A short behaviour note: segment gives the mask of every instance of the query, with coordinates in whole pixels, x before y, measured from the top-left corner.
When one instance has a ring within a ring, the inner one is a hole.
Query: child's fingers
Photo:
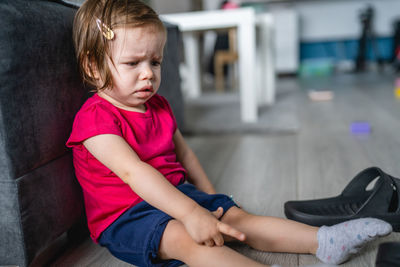
[[[223,213],[223,209],[224,208],[220,207],[215,211],[211,212],[217,219],[220,219],[222,217]]]
[[[216,246],[220,246],[219,247],[224,245],[224,240],[222,234],[218,234],[218,235],[214,237],[214,243]]]
[[[214,242],[211,238],[211,240],[208,240],[204,242],[204,246],[205,245],[209,247],[213,247],[214,246]]]
[[[221,233],[235,238],[241,241],[244,241],[245,239],[245,234],[232,227],[227,224],[221,222],[218,224],[218,228]]]

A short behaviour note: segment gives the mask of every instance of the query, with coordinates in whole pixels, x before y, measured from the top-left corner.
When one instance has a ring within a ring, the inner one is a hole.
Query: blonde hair
[[[86,0],[79,9],[75,16],[73,28],[73,37],[77,59],[82,76],[85,82],[95,87],[97,91],[107,88],[112,88],[113,83],[111,73],[108,66],[107,57],[111,59],[110,50],[110,44],[112,37],[107,36],[107,30],[111,30],[120,27],[127,27],[154,26],[162,32],[166,32],[165,27],[154,10],[145,4],[138,0]]]

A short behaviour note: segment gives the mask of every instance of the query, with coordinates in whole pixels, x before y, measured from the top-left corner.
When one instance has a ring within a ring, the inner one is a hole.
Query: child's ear
[[[100,80],[100,77],[99,72],[96,65],[90,55],[89,52],[87,52],[83,63],[84,69],[86,74],[91,78],[95,80]]]

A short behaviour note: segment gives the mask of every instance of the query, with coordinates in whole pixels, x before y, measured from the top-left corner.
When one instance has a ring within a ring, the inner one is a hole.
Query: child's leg
[[[175,220],[171,220],[166,227],[160,243],[159,256],[163,259],[176,259],[182,261],[190,266],[216,266],[220,267],[225,266],[229,267],[240,266],[267,266],[256,262],[225,246],[219,247],[215,246],[213,247],[208,247],[204,245],[200,245],[193,241],[193,240],[186,231],[183,225],[179,222]]]
[[[236,228],[240,231],[246,234],[246,243],[253,248],[264,251],[273,252],[307,253],[315,254],[318,247],[318,242],[317,237],[318,227],[314,227],[293,221],[275,217],[261,216],[252,215],[237,207],[233,207],[228,210],[222,218],[222,221]]]
[[[347,260],[350,255],[355,253],[366,243],[381,236],[389,234],[392,230],[391,225],[381,220],[369,218],[354,220],[349,221],[329,227],[324,226],[320,228],[310,226],[297,222],[279,218],[259,216],[249,214],[239,208],[233,207],[226,212],[222,220],[246,234],[247,238],[246,243],[259,250],[277,252],[308,253],[315,254],[321,260],[326,263],[331,263],[338,264]]]

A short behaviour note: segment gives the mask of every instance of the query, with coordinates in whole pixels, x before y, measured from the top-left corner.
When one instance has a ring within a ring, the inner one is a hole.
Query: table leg
[[[242,18],[241,22],[238,26],[238,46],[239,58],[238,62],[239,68],[239,77],[241,118],[243,122],[257,122],[257,102],[256,89],[255,54],[255,22],[253,13],[249,13],[248,18]]]
[[[272,16],[269,14],[261,14],[263,15],[258,15],[257,20],[259,38],[258,40],[257,55],[258,65],[260,68],[259,76],[257,79],[258,83],[257,87],[258,97],[259,104],[267,104],[272,105],[275,101],[275,70],[274,47],[274,24]]]

